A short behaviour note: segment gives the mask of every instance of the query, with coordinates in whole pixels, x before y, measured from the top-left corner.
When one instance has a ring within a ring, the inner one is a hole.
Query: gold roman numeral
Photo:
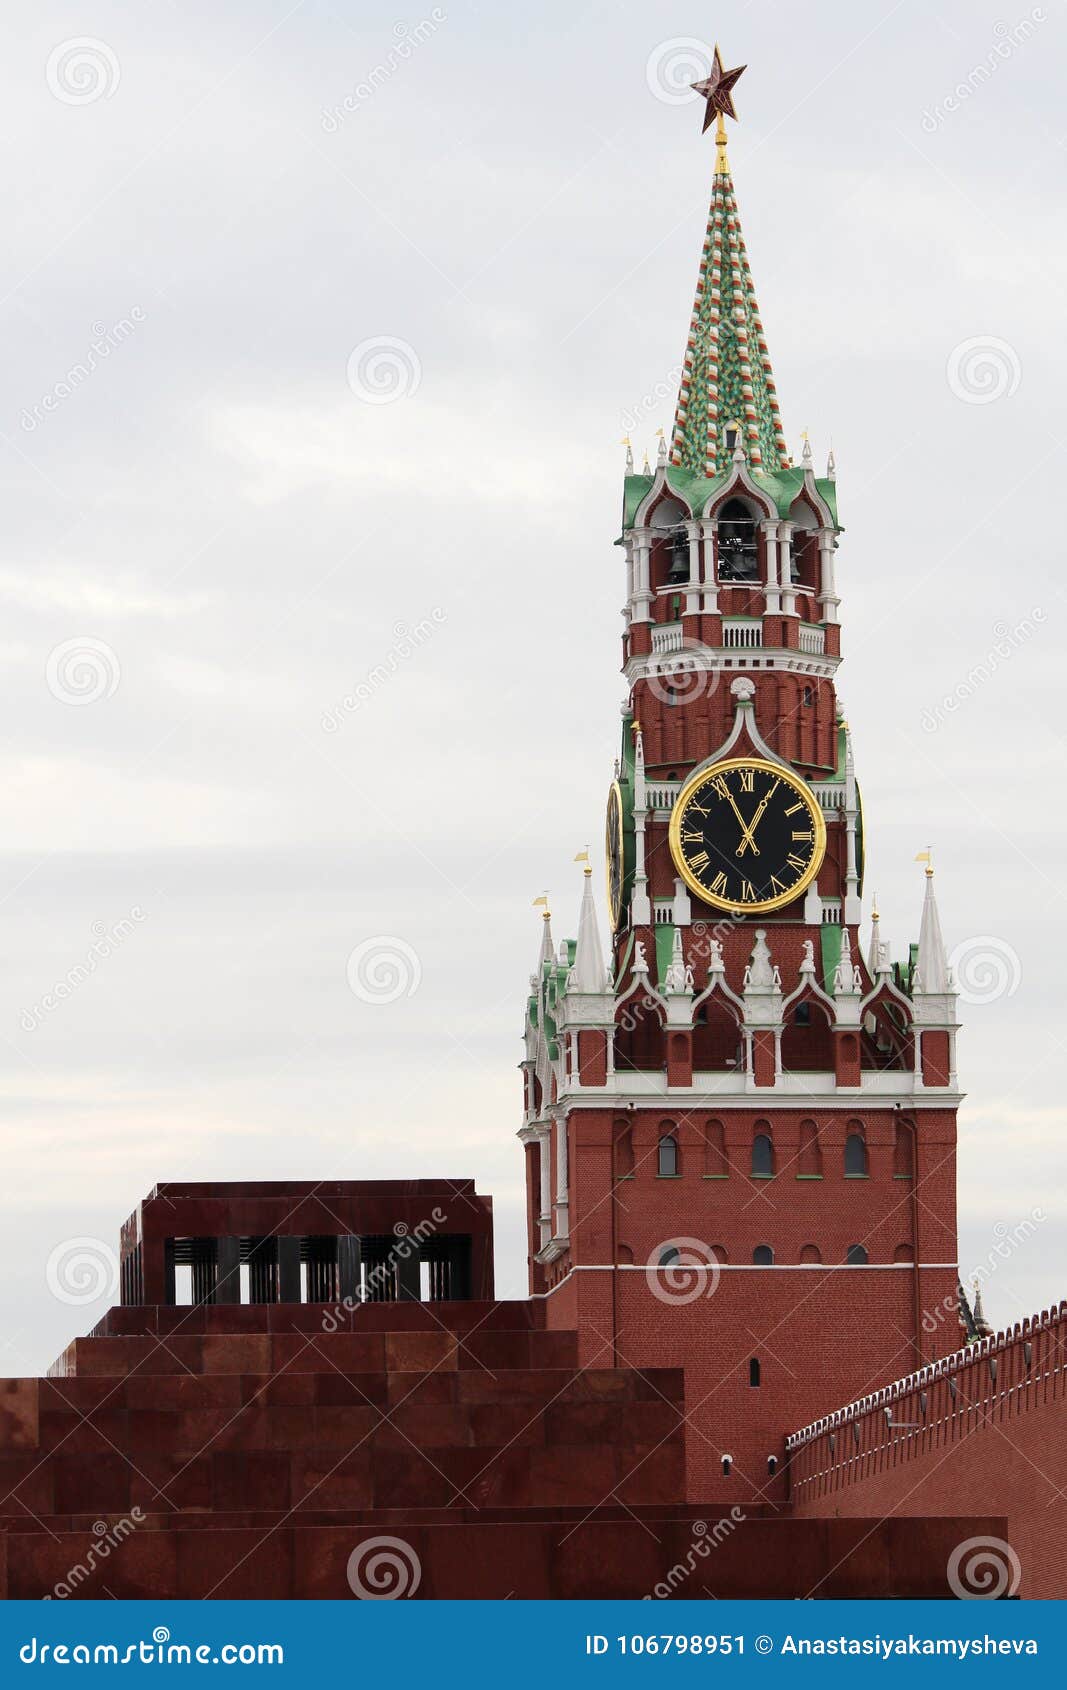
[[[744,793],[754,793],[754,786],[755,770],[743,769],[739,771],[740,777],[740,790]]]
[[[720,870],[710,885],[709,889],[714,895],[723,896],[727,890],[727,883],[725,873]]]
[[[772,891],[776,894],[780,894],[785,893],[787,889],[785,885],[778,880],[776,876],[772,875],[770,881]]]
[[[712,790],[714,790],[720,798],[728,801],[730,796],[729,789],[725,777],[720,775],[714,778],[710,784]]]
[[[813,830],[810,829],[806,830],[796,830],[792,831],[791,837],[793,841],[804,841],[808,842],[813,841],[814,835]]]
[[[805,808],[805,806],[802,800],[798,800],[795,804],[787,808],[784,812],[786,816],[790,816]]]
[[[803,859],[794,853],[790,852],[787,856],[786,861],[786,865],[797,870],[803,869],[806,865]]]
[[[710,855],[705,851],[701,851],[688,859],[688,863],[691,870],[699,874],[710,862]]]
[[[742,902],[756,902],[756,894],[753,886],[751,882],[747,880],[742,880],[741,897]]]

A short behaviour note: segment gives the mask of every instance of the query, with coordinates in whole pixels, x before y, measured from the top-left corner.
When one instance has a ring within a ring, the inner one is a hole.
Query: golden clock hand
[[[731,792],[725,787],[725,794],[742,831],[742,841],[735,851],[735,855],[742,855],[746,846],[750,847],[755,854],[759,854],[751,835],[751,830],[741,813]]]
[[[744,836],[743,841],[736,854],[741,855],[746,844],[751,848],[754,854],[759,854],[759,848],[755,845],[754,834],[757,826],[762,817],[773,794],[780,782],[776,779],[760,802],[747,828],[742,821]]]

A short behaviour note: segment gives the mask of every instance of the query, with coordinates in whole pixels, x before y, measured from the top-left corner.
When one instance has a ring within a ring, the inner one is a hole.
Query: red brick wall
[[[1067,1597],[1067,1403],[1063,1378],[1067,1355],[1067,1305],[1063,1305],[879,1393],[874,1399],[835,1414],[824,1426],[799,1434],[790,1462],[790,1490],[797,1513],[807,1516],[950,1516],[978,1507],[1007,1516],[1009,1541],[1019,1557],[1022,1577],[1017,1591],[1023,1598],[1060,1599]]]

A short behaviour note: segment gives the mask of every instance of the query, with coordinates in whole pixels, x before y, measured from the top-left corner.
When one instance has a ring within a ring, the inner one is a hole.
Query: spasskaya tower
[[[817,475],[809,441],[791,462],[727,157],[724,123],[739,72],[724,70],[717,49],[712,74],[697,87],[716,126],[713,189],[672,435],[641,474],[627,451],[621,543],[625,564],[623,727],[606,819],[608,947],[602,938],[588,865],[576,939],[554,944],[548,909],[527,1008],[524,1123],[531,1294],[544,1300],[548,1325],[577,1329],[585,1366],[685,1367],[691,1499],[742,1500],[780,1495],[781,1433],[958,1346],[956,1321],[928,1317],[955,1297],[956,999],[928,868],[918,944],[892,962],[874,911],[863,939],[864,826],[850,733],[835,692],[842,652],[838,586],[840,524],[833,456]]]

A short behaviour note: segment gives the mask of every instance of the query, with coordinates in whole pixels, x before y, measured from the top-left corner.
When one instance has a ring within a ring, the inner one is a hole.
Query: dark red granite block
[[[453,1403],[458,1400],[460,1389],[460,1379],[456,1370],[448,1370],[430,1373],[391,1373],[385,1376],[387,1384],[387,1400],[390,1407],[404,1403],[424,1405]]]
[[[273,1370],[271,1350],[272,1340],[267,1333],[255,1335],[207,1335],[199,1341],[202,1346],[202,1371],[206,1373],[240,1374],[247,1373],[270,1374]]]
[[[420,1452],[408,1448],[403,1450],[383,1450],[375,1452],[371,1472],[373,1488],[372,1506],[377,1509],[393,1509],[426,1507],[441,1508],[454,1504],[455,1488],[444,1471]]]
[[[530,1461],[531,1505],[539,1507],[589,1505],[596,1505],[610,1497],[616,1482],[615,1453],[612,1449],[588,1445],[579,1449],[547,1445],[544,1449],[533,1448],[528,1451]]]
[[[650,1504],[683,1503],[685,1499],[685,1445],[679,1440],[672,1440],[656,1447],[615,1450],[618,1480],[614,1493],[620,1500],[632,1506],[644,1503]]]
[[[644,1401],[627,1404],[621,1411],[622,1419],[620,1441],[628,1445],[653,1445],[667,1439],[681,1436],[685,1427],[680,1405],[672,1402],[658,1401]]]
[[[235,1375],[208,1375],[180,1372],[170,1375],[155,1375],[133,1374],[122,1382],[123,1393],[129,1409],[205,1412],[212,1411],[224,1415],[236,1412],[242,1403],[242,1377]]]
[[[635,1370],[632,1374],[635,1400],[669,1400],[680,1404],[684,1401],[685,1379],[684,1371],[679,1368],[665,1369],[649,1369]]]
[[[559,1394],[560,1402],[628,1402],[634,1399],[634,1376],[625,1371],[607,1371],[602,1368],[581,1370],[565,1383]]]
[[[89,1455],[128,1447],[130,1443],[127,1412],[124,1408],[114,1409],[104,1406],[93,1410],[86,1417],[72,1411],[43,1413],[40,1418],[41,1451],[61,1451],[64,1455],[82,1454]]]
[[[15,1450],[33,1448],[38,1442],[39,1384],[36,1379],[26,1378],[0,1379],[0,1449]]]
[[[291,1500],[290,1473],[291,1463],[287,1452],[215,1452],[211,1457],[213,1486],[213,1508],[223,1511],[250,1508],[269,1510],[283,1510],[289,1508]]]
[[[595,1444],[617,1445],[624,1436],[626,1407],[610,1402],[586,1403],[558,1402],[545,1407],[546,1442],[550,1444]]]
[[[309,1409],[315,1403],[318,1378],[315,1374],[285,1371],[265,1378],[259,1375],[246,1375],[241,1378],[242,1395],[246,1401],[255,1400],[269,1408],[288,1407]]]
[[[531,1331],[531,1364],[538,1367],[558,1369],[576,1369],[578,1365],[578,1350],[577,1333],[573,1331]]]
[[[456,1338],[447,1331],[419,1332],[390,1332],[385,1335],[386,1370],[390,1372],[413,1372],[455,1369],[459,1364]]]
[[[293,1547],[291,1530],[287,1527],[273,1529],[227,1530],[208,1530],[177,1533],[176,1595],[177,1599],[228,1598],[282,1599],[291,1596],[293,1587]]]
[[[184,1510],[210,1510],[213,1504],[213,1474],[210,1454],[153,1455],[137,1462],[137,1468],[130,1476],[130,1506],[137,1506],[146,1514],[175,1514]]]
[[[509,1371],[495,1373],[478,1369],[465,1369],[460,1371],[458,1383],[458,1399],[462,1402],[476,1403],[513,1402],[527,1400],[545,1403],[566,1388],[568,1375],[536,1370]]]
[[[330,1368],[321,1373],[302,1376],[310,1381],[313,1402],[321,1407],[355,1405],[384,1408],[388,1399],[387,1375],[383,1373],[343,1373]]]
[[[74,1355],[77,1376],[122,1376],[136,1368],[144,1366],[153,1358],[158,1349],[155,1338],[134,1336],[102,1339],[89,1338],[75,1340]]]
[[[283,1445],[292,1449],[306,1448],[324,1451],[353,1449],[367,1441],[383,1423],[382,1411],[372,1405],[352,1404],[353,1405],[317,1407],[311,1413],[309,1429],[287,1443],[281,1439]],[[278,1411],[292,1414],[299,1411]]]
[[[548,1535],[543,1528],[506,1525],[483,1527],[473,1524],[460,1524],[450,1528],[426,1527],[416,1539],[422,1575],[416,1595],[418,1599],[462,1599],[467,1591],[476,1589],[488,1599],[546,1600],[554,1594]]]
[[[504,1369],[525,1370],[531,1368],[531,1334],[527,1331],[504,1332],[488,1330],[474,1332],[459,1341],[458,1365],[463,1368],[481,1364],[495,1371]]]
[[[133,1469],[126,1457],[116,1452],[99,1453],[87,1460],[84,1456],[59,1452],[49,1458],[54,1482],[54,1496],[53,1511],[57,1513],[104,1512],[126,1511],[130,1505],[130,1480]]]
[[[130,1400],[126,1394],[129,1382],[125,1378],[117,1380],[105,1377],[66,1377],[58,1379],[44,1378],[39,1381],[39,1405],[41,1411],[61,1411],[85,1413],[105,1403],[117,1403],[120,1407]]]
[[[229,1413],[212,1408],[180,1414],[176,1437],[178,1449],[191,1453],[204,1451],[270,1447],[268,1411],[256,1402]]]
[[[470,1445],[474,1441],[468,1409],[452,1404],[435,1405],[403,1403],[379,1417],[374,1436],[375,1449],[401,1448],[413,1446],[432,1450],[445,1447]]]
[[[595,1518],[553,1531],[553,1542],[549,1554],[553,1597],[557,1599],[628,1599],[650,1595],[670,1564],[666,1560],[657,1522],[644,1526],[636,1521],[600,1521]]]
[[[55,1513],[53,1456],[42,1458],[36,1450],[15,1453],[0,1451],[0,1493],[4,1513],[17,1516],[26,1510],[37,1516]]]
[[[505,1446],[513,1444],[520,1446],[543,1445],[546,1440],[545,1417],[539,1404],[527,1402],[512,1404],[503,1403],[470,1405],[468,1410],[473,1444],[479,1447]]]
[[[530,1468],[532,1454],[541,1453],[517,1443],[506,1448],[433,1451],[433,1456],[458,1489],[451,1505],[478,1509],[521,1508],[530,1506],[533,1496]]]
[[[315,1452],[293,1455],[291,1463],[291,1479],[293,1506],[301,1510],[330,1509],[369,1509],[373,1503],[374,1490],[372,1470],[373,1459],[370,1446],[366,1446],[339,1455]]]

